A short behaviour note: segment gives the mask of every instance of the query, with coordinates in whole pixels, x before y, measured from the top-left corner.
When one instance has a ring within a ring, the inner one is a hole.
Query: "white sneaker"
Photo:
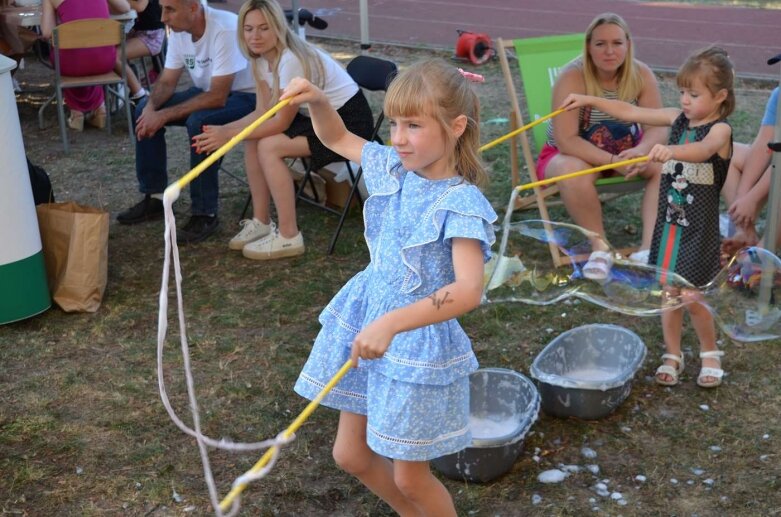
[[[245,245],[243,249],[243,255],[248,258],[255,260],[271,260],[279,258],[290,257],[301,255],[305,252],[305,248],[302,234],[299,232],[295,237],[289,238],[282,237],[276,229],[275,231],[260,239]]]
[[[240,232],[229,241],[229,248],[233,250],[242,250],[248,244],[268,235],[274,231],[276,227],[272,220],[269,224],[265,224],[255,218],[242,220],[239,224],[242,228]]]
[[[650,249],[642,249],[644,250],[639,250],[629,255],[628,260],[636,264],[647,265],[649,259]]]

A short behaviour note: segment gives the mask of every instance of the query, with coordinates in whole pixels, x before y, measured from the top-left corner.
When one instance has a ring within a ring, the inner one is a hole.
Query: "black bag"
[[[45,203],[53,203],[55,200],[49,176],[43,168],[35,165],[27,158],[27,162],[32,190],[35,204],[37,205]]]

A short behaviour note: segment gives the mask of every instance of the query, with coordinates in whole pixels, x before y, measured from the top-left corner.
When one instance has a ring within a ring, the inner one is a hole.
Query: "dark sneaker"
[[[218,216],[193,215],[183,227],[177,230],[177,244],[189,244],[203,241],[217,230],[219,226]]]
[[[129,225],[162,218],[164,209],[162,201],[147,194],[141,202],[118,214],[117,219],[118,223]]]

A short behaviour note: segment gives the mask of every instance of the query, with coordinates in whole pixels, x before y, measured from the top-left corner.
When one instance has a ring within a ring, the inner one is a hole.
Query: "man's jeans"
[[[207,157],[207,153],[197,154],[191,146],[193,137],[201,133],[203,125],[223,125],[241,118],[252,112],[256,106],[255,93],[232,92],[223,108],[202,110],[191,113],[186,119],[169,122],[170,126],[186,126],[188,135],[188,144],[190,155],[190,168],[195,167]],[[136,169],[140,192],[147,194],[162,193],[168,185],[167,168],[167,154],[165,138],[166,127],[163,127],[151,137],[136,142]],[[219,159],[189,184],[192,206],[192,215],[216,215],[218,211],[219,186],[218,172],[221,161]],[[185,91],[176,93],[164,104],[163,108],[181,103],[201,93],[201,89],[193,87]],[[134,113],[134,123],[140,117],[149,97],[145,97],[137,106]]]

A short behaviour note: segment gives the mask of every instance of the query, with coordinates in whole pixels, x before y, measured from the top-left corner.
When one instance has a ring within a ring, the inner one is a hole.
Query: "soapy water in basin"
[[[568,371],[561,376],[577,381],[594,382],[605,382],[614,378],[621,373],[615,370],[611,370],[602,368],[590,367],[580,367]]]
[[[512,416],[501,418],[497,418],[497,416],[480,416],[470,415],[469,420],[469,425],[473,439],[489,439],[508,435],[516,430],[518,426],[519,420],[516,416]]]

